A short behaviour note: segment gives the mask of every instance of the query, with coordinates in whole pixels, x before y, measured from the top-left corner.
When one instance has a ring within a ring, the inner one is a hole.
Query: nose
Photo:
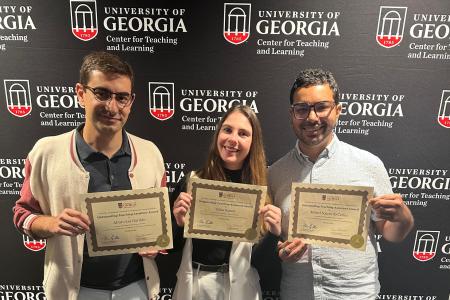
[[[231,133],[228,137],[228,143],[233,146],[237,144],[237,135],[239,134],[232,132],[234,133]]]
[[[320,120],[317,115],[315,111],[314,107],[310,107],[310,109],[308,115],[306,119],[308,121],[317,122],[315,121],[320,122]]]
[[[112,95],[111,99],[105,103],[105,106],[109,112],[116,113],[119,111],[119,107],[117,101],[115,99],[115,95]]]

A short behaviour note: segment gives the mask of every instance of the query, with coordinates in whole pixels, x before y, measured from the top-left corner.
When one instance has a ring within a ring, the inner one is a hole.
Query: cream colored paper
[[[260,237],[260,219],[257,211],[265,205],[267,187],[262,186],[207,180],[191,177],[188,185],[188,191],[192,192],[193,200],[190,210],[186,216],[184,231],[184,236],[196,238],[217,240],[232,241],[257,242]]]
[[[153,188],[151,189],[105,192],[82,194],[82,211],[88,215],[91,221],[90,231],[87,235],[87,240],[89,256],[98,256],[129,253],[135,253],[145,249],[151,249],[156,250],[165,249],[169,249],[173,247],[170,211],[167,188]]]
[[[292,185],[290,215],[289,222],[289,232],[288,239],[291,240],[296,237],[305,239],[308,244],[365,251],[367,242],[368,228],[370,221],[370,208],[367,201],[373,196],[373,187],[317,184],[293,183]]]

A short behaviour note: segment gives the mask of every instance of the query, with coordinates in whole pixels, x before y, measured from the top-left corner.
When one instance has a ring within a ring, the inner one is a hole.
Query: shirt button
[[[129,177],[132,178],[134,177],[133,173],[129,173]]]

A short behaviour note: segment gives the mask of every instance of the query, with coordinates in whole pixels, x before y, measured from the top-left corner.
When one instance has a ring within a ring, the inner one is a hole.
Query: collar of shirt
[[[96,151],[85,142],[81,134],[81,131],[84,126],[84,123],[77,128],[75,138],[77,153],[81,161],[86,161],[92,154],[101,153]],[[122,129],[122,144],[120,148],[113,156],[113,157],[122,155],[126,155],[131,156],[131,150],[126,132]]]
[[[326,147],[320,154],[318,157],[317,161],[322,158],[329,158],[333,156],[338,146],[339,140],[337,136],[333,133],[333,137],[330,143]],[[297,140],[295,148],[296,148],[298,155],[302,160],[310,162],[309,157],[300,150],[299,144],[299,140]]]

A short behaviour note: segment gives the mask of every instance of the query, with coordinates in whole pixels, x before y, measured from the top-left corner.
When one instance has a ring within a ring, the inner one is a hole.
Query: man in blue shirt
[[[291,90],[290,100],[291,104],[290,111],[292,128],[298,139],[296,146],[288,153],[269,168],[269,191],[275,204],[282,209],[282,236],[287,238],[291,189],[292,182],[370,186],[374,187],[374,198],[368,201],[372,206],[372,213],[366,252],[308,245],[301,239],[295,239],[291,242],[279,243],[278,248],[282,264],[281,299],[375,299],[379,291],[377,256],[374,237],[375,231],[383,235],[385,240],[396,242],[402,241],[413,227],[413,217],[399,194],[393,194],[386,169],[379,158],[370,153],[340,141],[333,132],[342,109],[339,99],[338,85],[331,73],[320,69],[307,69],[300,73]]]

